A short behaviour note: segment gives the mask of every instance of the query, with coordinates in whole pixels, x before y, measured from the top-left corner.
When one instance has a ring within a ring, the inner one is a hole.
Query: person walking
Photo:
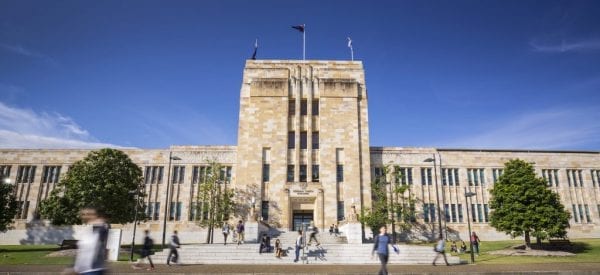
[[[387,269],[387,265],[389,258],[389,252],[388,245],[392,245],[397,254],[399,249],[393,246],[391,239],[387,232],[387,226],[384,225],[380,227],[380,233],[375,237],[374,244],[372,252],[372,257],[377,252],[381,265],[378,275],[387,275],[388,273]]]
[[[476,232],[472,232],[470,239],[471,242],[473,247],[473,252],[479,256],[479,246],[480,240]]]
[[[109,227],[102,214],[97,208],[91,207],[86,207],[80,211],[80,219],[87,225],[82,234],[80,239],[77,243],[77,252],[73,268],[66,269],[63,273],[68,274],[74,273],[78,274],[95,275],[103,275],[106,271],[105,263],[106,253],[106,247]]]
[[[228,244],[227,243],[227,239],[230,232],[230,227],[228,223],[226,222],[224,222],[222,229],[222,231],[224,239],[224,245]]]
[[[313,240],[317,243],[317,246],[320,246],[320,242],[317,240],[316,235],[318,232],[318,230],[313,221],[311,221],[308,228],[309,238],[308,245],[310,245],[311,244]]]
[[[150,266],[151,267],[146,270],[154,270],[155,268],[150,256],[152,254],[152,250],[154,243],[154,242],[151,237],[150,239],[149,233],[149,229],[144,231],[145,235],[144,240],[141,252],[141,256],[137,264],[132,267],[135,269],[141,269],[140,263],[142,263],[146,258],[149,262]]]
[[[334,233],[337,238],[339,235],[339,231],[338,226],[336,223],[334,226]]]
[[[333,233],[334,229],[334,224],[332,224],[329,229],[330,237]]]
[[[443,237],[440,236],[434,250],[436,253],[436,255],[432,263],[433,266],[437,265],[436,264],[436,262],[440,255],[442,255],[445,262],[448,267],[449,265],[449,264],[446,257],[445,250],[445,242],[443,238]]]
[[[171,237],[171,239],[169,244],[170,250],[170,251],[167,258],[167,265],[171,265],[170,264],[172,258],[174,263],[179,263],[179,257],[177,249],[178,248],[180,247],[180,242],[177,233],[176,229]],[[173,258],[170,257],[174,256],[173,257]]]
[[[239,220],[239,221],[236,227],[237,237],[237,245],[241,244],[239,243],[244,243],[244,234],[245,228],[242,220]]]
[[[295,246],[295,257],[294,262],[298,262],[299,261],[300,251],[302,249],[303,241],[302,230],[298,230],[298,235],[296,239]]]

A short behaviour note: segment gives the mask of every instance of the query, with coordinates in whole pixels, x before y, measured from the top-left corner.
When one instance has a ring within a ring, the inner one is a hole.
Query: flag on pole
[[[256,39],[255,42],[254,47],[254,51],[251,59],[253,60],[257,60],[256,59],[258,44],[258,39]]]
[[[351,59],[353,62],[353,50],[352,41],[350,37],[347,37],[348,43],[348,47],[350,48],[351,54]]]
[[[301,24],[303,25],[290,26],[293,28],[303,33],[304,33],[305,28],[305,24]]]
[[[305,24],[301,24],[303,25],[290,26],[293,28],[301,32],[303,36],[303,59],[304,61],[306,56],[305,51],[305,44],[306,46],[305,39],[306,35],[305,28]]]
[[[352,41],[350,37],[347,37],[348,43],[348,47],[351,48],[352,48]]]

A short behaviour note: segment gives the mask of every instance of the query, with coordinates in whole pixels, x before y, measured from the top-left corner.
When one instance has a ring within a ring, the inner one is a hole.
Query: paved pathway
[[[300,264],[292,265],[194,265],[174,266],[158,265],[154,271],[134,270],[126,263],[118,263],[111,265],[112,274],[128,273],[149,274],[289,274],[377,274],[378,265],[304,265]],[[391,274],[426,274],[433,273],[462,274],[466,273],[475,274],[512,274],[516,273],[523,274],[600,274],[600,262],[598,263],[554,263],[513,265],[505,264],[458,265],[454,266],[423,266],[393,265],[387,266]],[[0,275],[37,274],[57,274],[64,268],[59,265],[0,265]]]

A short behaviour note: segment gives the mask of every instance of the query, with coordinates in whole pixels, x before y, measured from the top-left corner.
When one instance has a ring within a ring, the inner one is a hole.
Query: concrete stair
[[[181,264],[292,264],[294,257],[294,242],[288,241],[291,237],[286,234],[280,238],[285,240],[282,248],[287,251],[287,256],[280,259],[276,258],[273,253],[258,254],[259,244],[243,244],[239,245],[231,244],[226,245],[220,244],[205,244],[183,245],[179,250]],[[372,244],[351,244],[323,243],[318,247],[314,245],[305,248],[304,263],[313,264],[378,264],[379,260],[375,257],[371,257]],[[392,253],[389,260],[389,264],[404,264],[408,265],[431,264],[436,254],[430,246],[399,245],[399,254]],[[165,263],[169,250],[165,249],[152,256],[154,263]],[[450,264],[460,264],[459,257],[446,255]],[[438,259],[438,264],[444,264],[442,259]]]

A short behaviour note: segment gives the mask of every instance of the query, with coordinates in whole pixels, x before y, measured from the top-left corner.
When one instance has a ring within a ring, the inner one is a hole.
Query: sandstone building
[[[162,231],[162,221],[166,206],[169,229],[177,228],[186,240],[201,242],[203,230],[195,224],[203,217],[195,210],[200,202],[197,193],[209,161],[215,161],[223,165],[223,183],[235,189],[253,193],[254,205],[249,201],[239,202],[255,208],[261,222],[286,230],[296,229],[303,223],[312,221],[324,231],[333,223],[343,226],[356,218],[354,214],[371,205],[370,181],[382,174],[382,167],[387,166],[394,172],[401,172],[402,177],[389,177],[385,180],[409,186],[409,191],[418,201],[414,220],[422,226],[401,235],[409,239],[436,236],[438,214],[442,214],[443,232],[449,236],[466,238],[467,219],[471,220],[473,229],[485,240],[509,238],[489,226],[489,191],[502,172],[503,164],[510,159],[519,158],[533,163],[538,174],[548,180],[550,188],[559,193],[563,203],[572,215],[569,237],[600,237],[600,152],[576,151],[446,149],[436,148],[369,147],[367,92],[361,61],[326,61],[248,60],[245,67],[240,94],[240,110],[237,146],[172,146],[167,149],[123,149],[144,170],[145,212],[150,219],[139,226],[157,232]],[[45,199],[72,163],[83,158],[91,150],[0,149],[0,174],[9,177],[14,184],[20,207],[14,230],[0,235],[0,243],[49,242],[53,237],[29,236],[40,202]],[[171,163],[171,179],[166,178],[170,154],[177,157]],[[464,197],[465,189],[477,194],[468,201]],[[124,240],[131,232],[131,226],[126,224]],[[167,185],[171,188],[167,199]]]

